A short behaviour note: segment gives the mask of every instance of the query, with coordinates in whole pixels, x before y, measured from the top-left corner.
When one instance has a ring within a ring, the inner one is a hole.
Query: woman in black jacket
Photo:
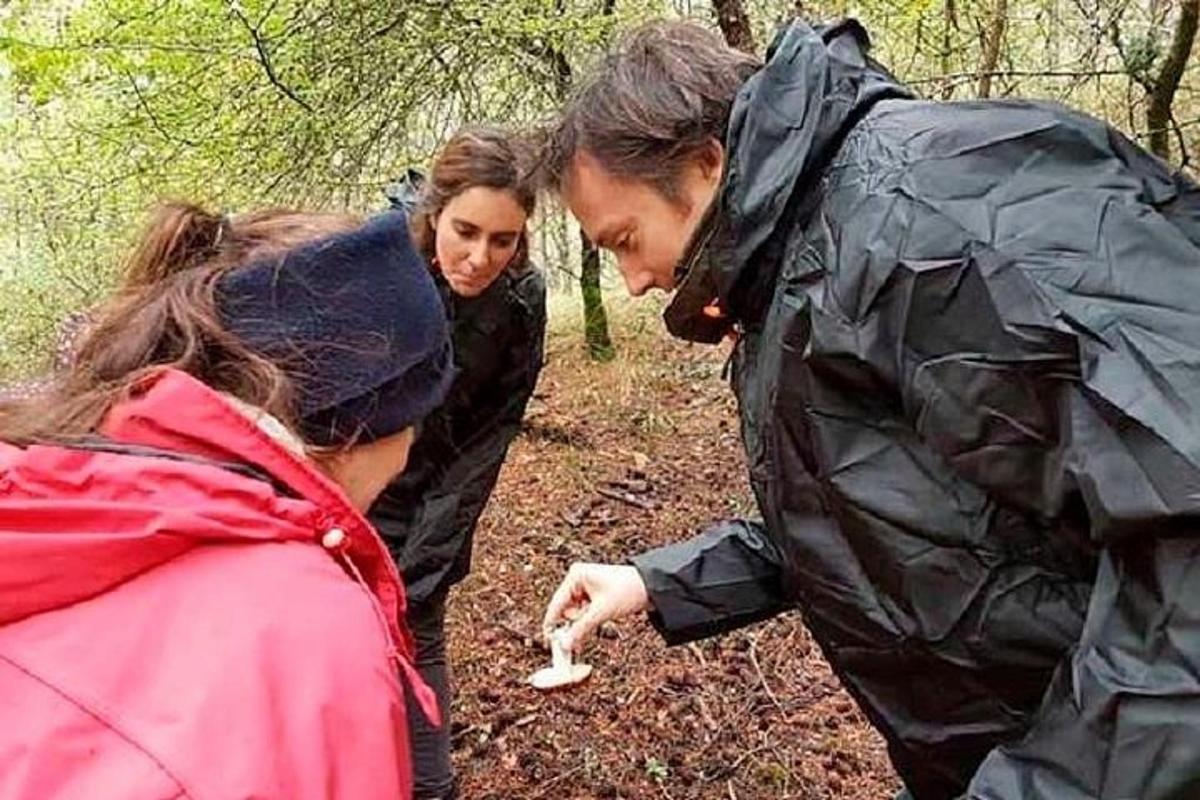
[[[409,708],[417,800],[457,796],[450,756],[449,698],[444,627],[447,591],[469,572],[474,527],[492,492],[509,445],[516,434],[541,368],[546,315],[544,279],[528,260],[526,223],[535,206],[535,192],[516,145],[505,133],[491,129],[471,129],[455,135],[437,155],[427,181],[413,171],[388,194],[392,204],[409,209],[412,234],[430,264],[450,318],[458,374],[443,406],[426,418],[414,443],[406,473],[389,487],[371,510],[370,518],[386,541],[404,576],[409,594],[408,621],[417,640],[417,668],[437,693],[443,716],[441,728],[429,728],[418,708]]]

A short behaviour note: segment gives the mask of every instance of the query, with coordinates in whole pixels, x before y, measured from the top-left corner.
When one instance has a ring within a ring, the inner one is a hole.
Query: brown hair
[[[157,205],[124,266],[124,278],[117,293],[102,309],[78,349],[72,367],[55,381],[48,395],[0,407],[0,439],[16,443],[77,438],[94,433],[112,407],[130,394],[147,374],[167,365],[188,373],[209,386],[265,410],[294,429],[293,390],[282,366],[253,352],[223,328],[214,301],[215,284],[222,274],[243,264],[278,257],[300,245],[357,227],[359,220],[347,215],[308,213],[279,209],[258,211],[230,219],[189,203],[170,202]]]
[[[473,127],[460,130],[440,150],[433,163],[421,192],[420,200],[410,220],[410,233],[428,263],[432,264],[436,256],[436,239],[433,222],[449,202],[463,192],[476,187],[485,187],[509,192],[528,215],[532,215],[536,205],[536,182],[533,178],[527,143],[497,128],[487,127]],[[519,270],[526,267],[528,259],[527,234],[523,231],[511,268]]]
[[[613,46],[578,87],[547,136],[541,176],[549,188],[561,192],[576,154],[584,150],[614,176],[648,181],[669,198],[676,199],[682,166],[712,139],[724,141],[735,95],[747,79],[762,65],[757,59],[726,44],[719,35],[695,23],[658,21],[634,29]]]

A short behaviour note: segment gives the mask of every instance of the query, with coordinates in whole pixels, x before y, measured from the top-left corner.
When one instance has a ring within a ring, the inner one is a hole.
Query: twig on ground
[[[772,702],[780,712],[786,716],[786,711],[781,703],[768,684],[760,665],[756,653],[757,641],[753,636],[750,640],[749,657],[764,690]]]
[[[718,726],[702,696],[697,694],[695,699],[701,715],[705,722],[708,729],[706,736],[708,741],[712,740],[713,734],[719,730]]]
[[[496,625],[523,644],[528,641],[534,638],[527,632],[521,630],[503,621],[496,621]]]
[[[729,778],[736,773],[739,768],[749,759],[762,752],[773,749],[773,744],[765,744],[744,753],[729,766],[720,768],[713,776],[703,778],[709,782],[725,778]]]
[[[651,503],[643,500],[627,493],[613,491],[608,489],[598,488],[596,492],[605,497],[625,503],[643,510],[652,510],[656,507]]]
[[[537,793],[534,797],[544,797],[552,787],[572,777],[585,769],[585,765],[581,764],[559,775],[543,784],[541,791]]]

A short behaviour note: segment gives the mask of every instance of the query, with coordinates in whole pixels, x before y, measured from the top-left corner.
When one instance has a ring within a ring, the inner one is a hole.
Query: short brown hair
[[[543,161],[543,178],[551,190],[561,190],[576,155],[585,150],[613,175],[650,182],[671,199],[677,195],[677,182],[684,163],[711,139],[724,140],[733,102],[740,87],[762,65],[757,59],[727,45],[719,35],[693,22],[652,22],[632,30],[609,51],[577,89],[548,136]]]
[[[420,199],[410,221],[410,232],[419,249],[431,265],[436,257],[435,236],[432,223],[450,201],[470,188],[483,187],[509,192],[528,215],[532,215],[536,204],[536,181],[533,177],[528,143],[498,128],[478,126],[460,130],[441,149],[435,158],[421,191]],[[513,260],[513,268],[523,268],[529,259],[526,233],[522,232],[518,250]]]
[[[169,201],[154,208],[125,265],[124,279],[116,295],[99,313],[80,346],[71,367],[51,384],[47,395],[0,406],[0,440],[19,444],[38,441],[72,439],[94,433],[110,409],[134,390],[146,374],[168,365],[187,373],[211,387],[264,410],[295,429],[294,391],[283,365],[262,357],[225,330],[215,305],[216,282],[225,272],[255,262],[279,257],[301,245],[356,228],[361,222],[354,216],[273,209],[253,212],[231,219],[190,203]]]

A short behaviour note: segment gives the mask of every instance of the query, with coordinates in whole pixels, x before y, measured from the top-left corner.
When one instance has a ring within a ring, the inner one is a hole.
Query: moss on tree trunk
[[[584,306],[585,337],[590,358],[599,361],[609,361],[614,359],[616,354],[609,335],[606,312],[604,307],[600,284],[601,264],[599,251],[581,231],[582,257],[582,268],[580,276],[580,282]]]

